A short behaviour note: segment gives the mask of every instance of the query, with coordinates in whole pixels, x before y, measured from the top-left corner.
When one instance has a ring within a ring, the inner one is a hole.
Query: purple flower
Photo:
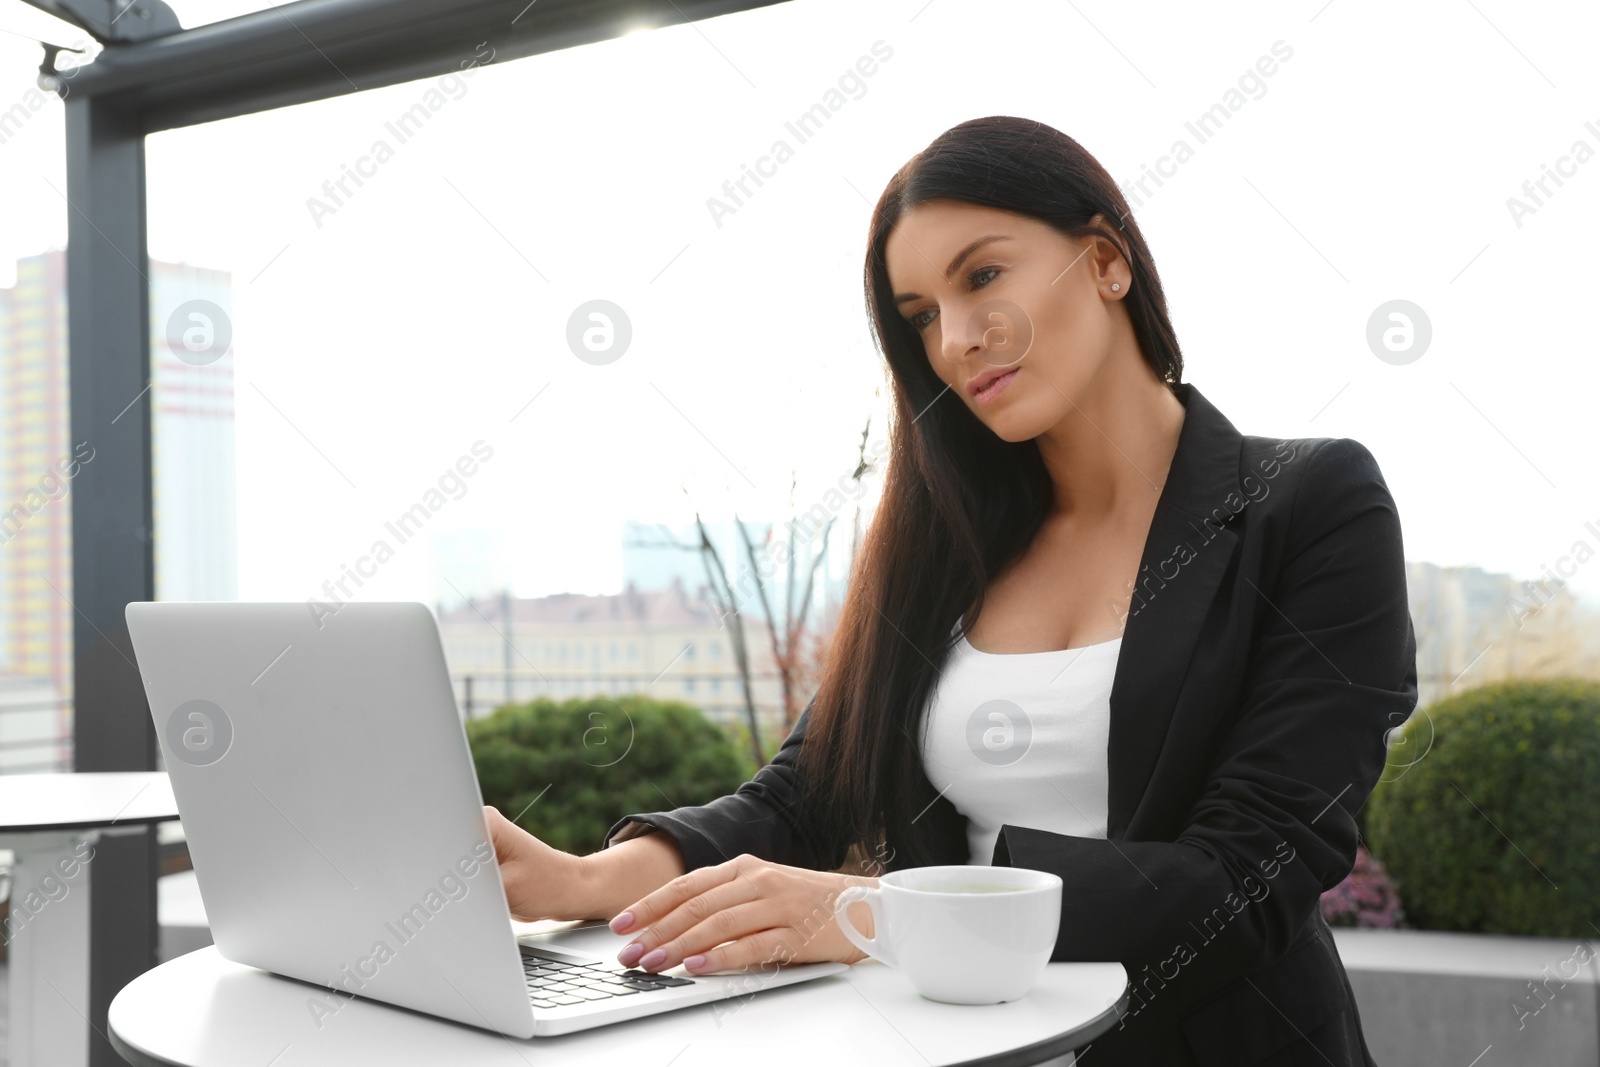
[[[1396,928],[1404,926],[1404,913],[1398,890],[1381,863],[1370,855],[1364,845],[1358,845],[1356,861],[1350,875],[1338,884],[1321,895],[1321,906],[1325,920],[1331,925],[1377,928]]]

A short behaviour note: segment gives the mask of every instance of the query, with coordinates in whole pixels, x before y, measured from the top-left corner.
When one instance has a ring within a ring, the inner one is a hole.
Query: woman
[[[1092,1044],[1096,1064],[1371,1064],[1349,984],[1319,909],[1319,895],[1352,871],[1359,834],[1354,817],[1383,771],[1386,734],[1415,707],[1415,658],[1397,510],[1371,454],[1354,440],[1245,437],[1182,376],[1182,359],[1149,251],[1113,180],[1074,140],[1039,122],[991,116],[947,130],[892,178],[873,214],[864,276],[870,313],[892,377],[896,411],[884,491],[815,695],[772,762],[732,794],[705,805],[625,816],[587,858],[558,852],[488,811],[513,912],[521,917],[611,918],[614,931],[639,934],[618,957],[625,965],[711,971],[777,962],[862,959],[827,917],[838,891],[888,870],[938,863],[1008,864],[1055,872],[1065,881],[1055,960],[1120,960],[1132,982],[1119,1022]]]

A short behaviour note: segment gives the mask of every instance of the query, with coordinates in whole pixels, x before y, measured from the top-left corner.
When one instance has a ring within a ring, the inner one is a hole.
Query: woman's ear
[[[1111,226],[1102,212],[1095,212],[1090,218],[1089,223],[1095,225],[1112,232],[1117,233],[1117,237],[1113,239],[1112,243],[1124,260],[1127,261],[1127,252],[1123,245],[1119,231],[1121,227]]]

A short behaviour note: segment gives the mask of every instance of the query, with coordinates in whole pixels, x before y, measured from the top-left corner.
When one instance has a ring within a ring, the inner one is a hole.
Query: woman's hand
[[[485,806],[485,813],[512,917],[519,921],[584,918],[581,914],[584,893],[581,878],[583,871],[581,858],[556,849],[512,822],[492,806]]]
[[[728,862],[695,870],[675,878],[622,911],[610,923],[616,933],[641,932],[616,957],[622,965],[656,972],[682,963],[692,974],[741,969],[753,965],[829,961],[855,963],[867,957],[838,928],[833,903],[842,889],[852,885],[876,886],[878,879],[815,871],[772,863],[744,853]],[[873,934],[871,916],[864,903],[851,904],[851,918],[867,937]]]

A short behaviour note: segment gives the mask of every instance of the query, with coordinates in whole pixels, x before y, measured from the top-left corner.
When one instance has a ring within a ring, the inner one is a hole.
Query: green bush
[[[551,846],[580,855],[598,849],[606,832],[622,815],[701,804],[730,793],[754,774],[749,757],[736,750],[727,733],[691,705],[630,695],[613,698],[576,698],[559,703],[546,699],[501,707],[488,717],[468,722],[466,728],[484,801]]]
[[[1573,678],[1495,683],[1454,695],[1415,713],[1391,743],[1387,770],[1369,801],[1368,827],[1371,847],[1400,885],[1410,923],[1418,928],[1558,937],[1593,937],[1600,889],[1600,683]]]

